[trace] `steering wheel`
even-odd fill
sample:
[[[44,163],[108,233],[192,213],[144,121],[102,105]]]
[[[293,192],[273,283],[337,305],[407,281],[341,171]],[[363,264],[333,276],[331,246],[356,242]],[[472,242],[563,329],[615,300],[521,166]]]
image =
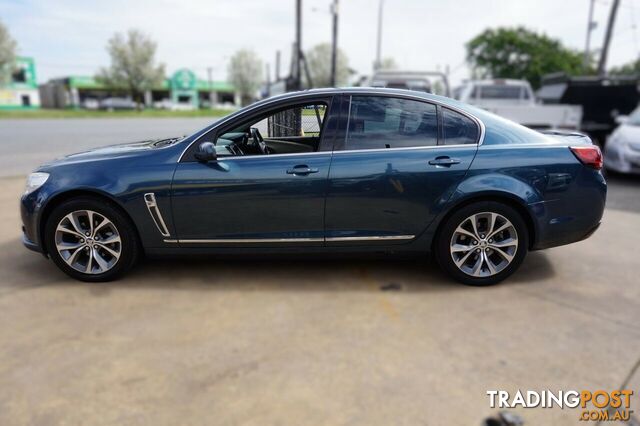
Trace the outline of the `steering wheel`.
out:
[[[262,154],[267,155],[270,153],[268,147],[264,141],[264,140],[260,132],[257,128],[252,127],[250,130],[251,136],[253,140],[253,145],[254,147],[259,149]]]

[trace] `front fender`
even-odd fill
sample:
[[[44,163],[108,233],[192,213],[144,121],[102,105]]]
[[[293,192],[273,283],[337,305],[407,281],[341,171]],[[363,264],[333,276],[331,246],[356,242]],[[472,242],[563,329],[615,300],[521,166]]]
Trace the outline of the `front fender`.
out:
[[[150,192],[155,194],[157,204],[163,216],[171,235],[174,235],[173,221],[171,215],[171,181],[176,164],[166,163],[154,164],[150,161],[144,164],[134,161],[125,163],[121,162],[102,161],[89,164],[79,174],[77,165],[62,165],[42,170],[50,173],[50,178],[40,189],[22,199],[23,220],[29,239],[42,247],[42,232],[46,219],[55,206],[62,200],[81,195],[93,195],[108,199],[122,208],[135,225],[144,247],[154,247],[163,246],[163,238],[147,208],[143,195]]]

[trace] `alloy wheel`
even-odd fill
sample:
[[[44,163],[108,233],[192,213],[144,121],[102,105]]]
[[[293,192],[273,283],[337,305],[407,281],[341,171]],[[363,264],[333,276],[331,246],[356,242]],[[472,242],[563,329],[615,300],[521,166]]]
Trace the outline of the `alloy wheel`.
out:
[[[511,264],[518,249],[518,237],[516,229],[512,223],[504,216],[493,212],[480,212],[472,215],[463,220],[454,231],[450,243],[450,253],[454,263],[458,269],[468,275],[475,277],[488,277],[498,274]]]
[[[78,210],[65,215],[58,224],[55,231],[55,244],[59,255],[70,267],[82,273],[89,274],[101,274],[113,268],[120,258],[122,250],[122,243],[120,235],[114,223],[103,215],[91,210]]]

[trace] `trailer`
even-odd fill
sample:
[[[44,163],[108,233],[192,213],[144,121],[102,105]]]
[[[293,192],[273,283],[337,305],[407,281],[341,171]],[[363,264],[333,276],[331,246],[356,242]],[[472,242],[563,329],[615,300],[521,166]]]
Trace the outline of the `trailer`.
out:
[[[580,128],[601,145],[605,143],[607,137],[617,125],[616,117],[620,115],[627,115],[637,107],[640,100],[639,76],[610,76],[606,77],[590,76],[583,76],[571,77],[561,73],[546,75],[542,81],[542,86],[537,92],[537,97],[546,105],[567,104],[578,105],[582,107],[583,114]]]

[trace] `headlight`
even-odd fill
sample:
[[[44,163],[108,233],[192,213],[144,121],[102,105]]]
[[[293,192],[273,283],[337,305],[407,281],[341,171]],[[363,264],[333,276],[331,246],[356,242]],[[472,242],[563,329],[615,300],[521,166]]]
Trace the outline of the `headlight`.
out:
[[[46,182],[49,177],[49,173],[40,172],[36,172],[29,175],[27,179],[24,195],[26,195],[36,190],[40,187]]]

